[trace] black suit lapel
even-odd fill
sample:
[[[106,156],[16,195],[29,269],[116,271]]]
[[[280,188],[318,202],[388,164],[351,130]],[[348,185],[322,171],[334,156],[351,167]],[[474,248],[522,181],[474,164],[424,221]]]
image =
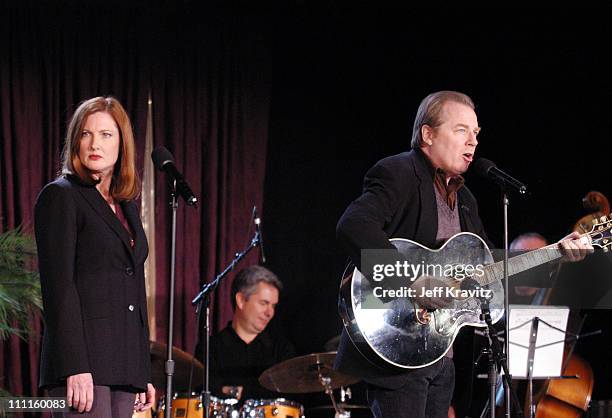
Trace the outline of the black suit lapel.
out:
[[[134,253],[130,244],[130,240],[131,238],[128,232],[107,203],[95,187],[82,186],[77,188],[81,194],[90,205],[113,231],[120,239],[128,251],[133,262],[134,260]]]
[[[123,212],[134,235],[135,244],[134,249],[135,258],[139,263],[145,259],[147,254],[146,253],[147,247],[146,236],[143,229],[138,210],[138,208],[134,201],[123,201],[121,205]]]
[[[433,174],[432,169],[428,166],[428,162],[423,159],[427,158],[419,151],[415,151],[415,156],[414,160],[415,174],[419,182],[418,186],[420,203],[420,208],[419,219],[416,226],[415,241],[430,247],[434,245],[437,236],[438,218],[436,200],[433,182]]]

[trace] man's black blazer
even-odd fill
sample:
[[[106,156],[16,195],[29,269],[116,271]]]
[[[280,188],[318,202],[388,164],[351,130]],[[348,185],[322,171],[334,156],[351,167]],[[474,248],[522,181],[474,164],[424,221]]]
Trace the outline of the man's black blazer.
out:
[[[149,336],[144,275],[144,262],[148,253],[148,246],[136,204],[132,201],[121,202],[121,208],[134,234],[135,246],[131,247],[129,233],[95,187],[81,184],[73,176],[66,176],[46,185],[38,196],[35,209],[35,228],[43,301],[45,325],[41,356],[40,387],[50,387],[62,384],[67,376],[87,372],[92,373],[95,385],[126,385],[142,391],[150,380]]]
[[[404,238],[413,240],[431,248],[435,245],[438,225],[436,200],[434,186],[434,169],[420,150],[414,150],[385,158],[376,163],[366,174],[362,194],[348,206],[337,225],[337,238],[341,246],[348,254],[355,265],[360,266],[360,249],[395,249],[388,241],[391,238]],[[334,366],[339,370],[363,378],[366,382],[389,389],[398,388],[404,384],[408,372],[396,369],[383,369],[370,362],[360,354],[350,340],[344,329]],[[467,187],[462,187],[458,192],[458,207],[460,216],[461,230],[472,232],[480,236],[490,245],[478,214],[477,202]],[[455,345],[455,357],[459,356],[464,348],[470,358],[472,347],[471,338],[467,338],[468,342],[464,343],[459,341]]]

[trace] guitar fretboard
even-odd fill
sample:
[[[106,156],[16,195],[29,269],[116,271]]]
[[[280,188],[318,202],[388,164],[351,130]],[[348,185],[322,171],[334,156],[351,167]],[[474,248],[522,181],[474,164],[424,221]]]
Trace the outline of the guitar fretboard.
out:
[[[558,244],[551,245],[527,252],[513,257],[508,260],[508,275],[511,276],[554,260],[560,259],[563,255]],[[482,286],[504,278],[504,267],[503,260],[488,265],[484,267],[485,275],[479,281]]]

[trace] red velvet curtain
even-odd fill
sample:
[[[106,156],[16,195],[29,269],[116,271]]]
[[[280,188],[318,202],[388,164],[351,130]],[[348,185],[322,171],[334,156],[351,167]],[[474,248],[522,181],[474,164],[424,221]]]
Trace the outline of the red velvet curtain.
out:
[[[248,243],[252,232],[250,215],[254,204],[262,211],[269,102],[270,59],[266,36],[256,18],[247,16],[237,17],[218,9],[211,9],[204,13],[193,13],[183,8],[101,5],[78,9],[56,6],[8,6],[0,12],[0,213],[2,231],[21,225],[32,232],[34,202],[42,186],[56,177],[67,121],[80,101],[98,95],[113,95],[123,103],[131,117],[137,142],[139,170],[149,155],[143,155],[146,123],[148,92],[152,93],[155,146],[164,145],[174,154],[177,164],[201,202],[197,211],[181,202],[178,215],[174,345],[191,352],[196,344],[196,317],[190,302],[197,292],[201,282],[210,280]],[[167,333],[171,218],[165,174],[158,173],[156,179],[157,340],[165,343]],[[0,344],[0,386],[15,394],[37,395],[39,340],[38,335],[26,343],[15,338]],[[222,328],[231,316],[229,298],[230,275],[214,296],[214,329]],[[256,250],[239,267],[258,261]],[[41,332],[41,321],[33,321],[37,332]]]

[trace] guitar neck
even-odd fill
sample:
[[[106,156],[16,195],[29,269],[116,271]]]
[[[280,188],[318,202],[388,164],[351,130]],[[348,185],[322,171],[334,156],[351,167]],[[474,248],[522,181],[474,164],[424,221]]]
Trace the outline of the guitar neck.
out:
[[[515,256],[508,260],[508,275],[512,276],[546,263],[562,258],[564,255],[558,242],[550,245]],[[485,266],[484,280],[478,280],[487,284],[504,278],[504,265],[503,260]]]

